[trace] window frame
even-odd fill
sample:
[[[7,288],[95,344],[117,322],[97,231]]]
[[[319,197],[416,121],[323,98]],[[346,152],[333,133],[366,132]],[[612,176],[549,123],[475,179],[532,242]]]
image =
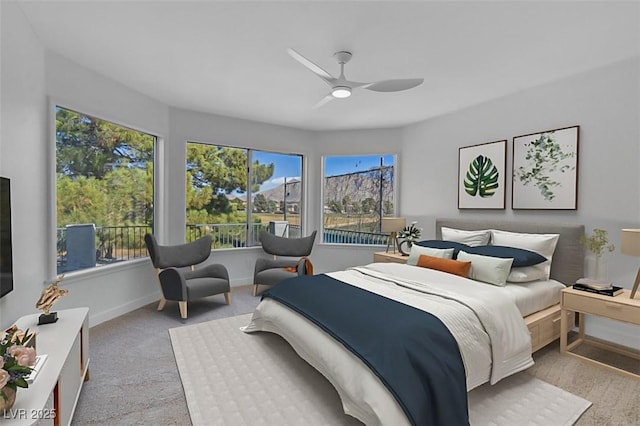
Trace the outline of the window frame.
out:
[[[383,153],[376,153],[356,154],[352,153],[340,154],[321,154],[320,181],[321,188],[320,193],[319,211],[320,229],[320,239],[319,244],[331,246],[346,247],[352,246],[359,247],[383,247],[387,242],[387,235],[383,234],[385,241],[378,244],[347,243],[331,242],[324,242],[325,226],[325,218],[324,201],[325,197],[326,161],[327,157],[331,158],[350,157],[381,157],[392,156],[394,162],[393,183],[392,187],[394,196],[393,211],[392,215],[385,217],[399,216],[400,195],[399,190],[399,153],[395,152],[386,151]]]
[[[189,143],[207,145],[218,148],[227,148],[245,150],[247,154],[247,181],[246,202],[245,231],[245,241],[250,242],[257,241],[257,236],[254,236],[254,230],[252,226],[253,204],[253,192],[251,189],[251,183],[253,180],[253,170],[252,165],[255,152],[287,156],[294,156],[299,158],[300,162],[300,177],[301,181],[300,196],[300,210],[299,214],[300,222],[300,233],[304,235],[307,220],[306,213],[306,207],[307,201],[305,196],[307,185],[306,167],[307,169],[306,155],[298,152],[285,152],[263,148],[235,146],[230,144],[208,142],[204,142],[200,140],[188,139],[185,142],[185,174],[186,172],[187,152]],[[237,247],[216,247],[212,246],[212,250],[219,251],[226,251],[261,248],[260,243],[256,244],[247,244]],[[187,231],[187,217],[186,192],[185,195],[184,205],[185,219],[185,234]]]
[[[164,173],[162,163],[165,139],[163,132],[147,129],[136,124],[132,124],[122,117],[116,117],[111,114],[91,107],[84,104],[52,96],[47,96],[48,133],[51,137],[47,152],[49,159],[49,195],[48,204],[50,210],[48,224],[49,233],[47,253],[49,253],[49,260],[46,267],[48,276],[54,277],[58,276],[57,267],[57,162],[56,146],[57,142],[56,108],[62,108],[86,115],[138,132],[148,134],[154,138],[152,162],[153,160],[153,201],[152,228],[154,233],[162,226],[158,226],[164,218],[164,214],[159,211],[158,207],[164,198],[160,184],[161,179]],[[114,264],[98,266],[70,271],[64,273],[65,281],[71,282],[89,277],[97,277],[134,268],[139,264],[148,262],[148,255],[136,258],[112,263]]]

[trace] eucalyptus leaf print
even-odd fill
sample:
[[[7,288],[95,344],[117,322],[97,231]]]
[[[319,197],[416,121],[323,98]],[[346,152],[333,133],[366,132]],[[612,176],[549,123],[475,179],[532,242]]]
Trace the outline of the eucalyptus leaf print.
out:
[[[574,152],[565,152],[559,143],[557,143],[554,137],[554,132],[541,133],[539,138],[526,144],[526,151],[524,159],[528,164],[519,167],[514,172],[514,179],[518,179],[524,186],[533,185],[538,189],[545,200],[550,201],[556,197],[554,189],[561,186],[561,182],[553,178],[553,174],[556,172],[564,173],[575,170],[575,164],[568,164],[566,160],[574,158],[577,154]]]
[[[478,196],[482,198],[492,197],[499,186],[499,173],[497,168],[489,157],[478,155],[469,165],[468,169],[465,176],[464,183],[465,192],[472,197]]]

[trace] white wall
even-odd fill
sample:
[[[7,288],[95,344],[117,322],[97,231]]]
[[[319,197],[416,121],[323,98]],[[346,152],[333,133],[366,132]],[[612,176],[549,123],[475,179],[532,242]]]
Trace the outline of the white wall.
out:
[[[53,221],[55,170],[52,105],[58,104],[157,135],[162,139],[168,134],[168,107],[98,74],[77,65],[55,54],[45,51],[16,3],[1,2],[2,34],[2,81],[1,104],[2,130],[0,142],[0,175],[12,177],[14,291],[0,300],[0,326],[6,327],[22,315],[37,312],[35,305],[46,282],[55,277],[55,222]],[[70,292],[55,305],[56,309],[81,306],[89,306],[91,325],[119,315],[157,299],[159,295],[149,260],[140,260],[125,266],[101,267],[99,271],[85,271],[67,274],[62,284]]]
[[[162,155],[168,134],[169,110],[167,106],[118,83],[104,76],[80,66],[52,52],[45,52],[46,88],[52,112],[54,105],[60,105],[86,113],[157,136],[161,155],[160,161],[163,161]],[[61,299],[56,305],[56,309],[63,309],[69,307],[88,306],[90,310],[90,321],[92,325],[110,319],[158,299],[159,292],[149,259],[133,261],[126,265],[114,265],[93,270],[68,273],[65,277],[64,284],[69,290],[69,294]],[[53,149],[54,141],[49,142],[51,170],[53,170],[55,158]],[[54,251],[52,250],[44,261],[53,266]],[[51,182],[54,176],[52,171],[46,176],[47,182]],[[52,182],[48,188],[51,194],[55,194],[55,187]],[[163,202],[163,191],[157,191],[160,196],[159,204]],[[158,220],[163,222],[162,208]],[[56,227],[51,215],[51,228]],[[51,270],[49,276],[55,276],[55,270]],[[54,233],[50,239],[54,242]]]
[[[2,3],[0,18],[0,57],[2,68],[0,80],[0,175],[11,178],[13,243],[14,291],[0,300],[0,326],[10,325],[13,320],[27,312],[35,312],[34,306],[39,296],[48,265],[42,260],[47,256],[49,245],[46,236],[49,232],[48,211],[48,183],[47,172],[49,165],[46,130],[46,106],[44,64],[44,51],[16,3]]]
[[[636,58],[502,98],[451,114],[406,127],[404,135],[400,173],[402,198],[401,207],[403,214],[418,220],[425,231],[425,237],[433,237],[435,217],[485,217],[495,219],[582,223],[589,234],[594,227],[608,229],[610,240],[619,248],[620,228],[640,226],[640,60]],[[458,148],[481,143],[507,139],[507,170],[511,171],[512,137],[580,124],[578,209],[574,211],[511,211],[511,182],[507,179],[507,208],[501,211],[457,210]],[[640,259],[621,255],[619,249],[609,256],[609,274],[616,284],[631,288]],[[591,321],[590,328],[592,334],[616,338],[619,343],[640,345],[640,335],[630,326],[602,321]]]

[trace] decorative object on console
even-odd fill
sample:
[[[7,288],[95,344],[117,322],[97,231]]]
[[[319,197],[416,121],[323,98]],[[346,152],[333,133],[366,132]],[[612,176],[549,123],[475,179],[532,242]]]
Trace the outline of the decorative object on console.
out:
[[[640,229],[622,229],[621,236],[621,253],[627,255],[639,257],[640,255]],[[630,298],[634,298],[640,284],[640,269],[639,267],[637,275],[630,294]]]
[[[406,219],[401,217],[383,217],[381,225],[381,233],[389,233],[387,243],[386,252],[389,252],[389,246],[391,245],[393,249],[393,253],[395,253],[397,247],[399,251],[398,237],[398,233],[404,229],[406,225]]]
[[[403,240],[398,247],[400,251],[404,256],[408,255],[414,242],[416,242],[420,237],[421,233],[421,229],[416,227],[417,222],[413,221],[409,226],[405,226],[398,234],[398,238],[402,238]],[[406,245],[406,250],[402,247]]]
[[[585,235],[580,238],[580,242],[589,252],[593,253],[594,257],[592,263],[594,267],[590,268],[589,276],[595,280],[606,281],[608,277],[607,269],[603,255],[605,251],[612,252],[615,250],[615,246],[609,243],[606,229],[594,228],[593,233],[590,237]]]
[[[36,348],[25,346],[33,337],[33,333],[29,333],[29,329],[23,332],[15,325],[6,331],[0,341],[0,360],[2,360],[2,364],[0,364],[0,409],[4,412],[10,409],[15,402],[17,387],[28,388],[29,384],[26,379],[31,374],[32,368],[36,360]]]
[[[499,141],[464,147],[459,148],[458,191],[458,209],[504,209],[506,196],[506,140]]]
[[[513,139],[513,166],[512,209],[534,209],[577,210],[578,156],[579,134],[579,126],[564,128],[515,137]]]
[[[44,313],[39,316],[38,325],[53,323],[57,321],[57,312],[50,312],[50,309],[57,300],[68,293],[68,289],[59,288],[58,285],[64,278],[64,274],[58,277],[45,288],[35,306],[36,308],[44,311]]]

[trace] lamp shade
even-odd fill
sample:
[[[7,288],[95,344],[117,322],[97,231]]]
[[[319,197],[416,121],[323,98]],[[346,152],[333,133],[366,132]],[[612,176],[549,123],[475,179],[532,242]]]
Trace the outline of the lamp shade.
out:
[[[398,217],[386,217],[388,218],[382,218],[381,232],[385,233],[398,232],[403,230],[406,225],[406,219]]]
[[[640,256],[640,229],[621,229],[621,253],[626,255],[635,256]]]

